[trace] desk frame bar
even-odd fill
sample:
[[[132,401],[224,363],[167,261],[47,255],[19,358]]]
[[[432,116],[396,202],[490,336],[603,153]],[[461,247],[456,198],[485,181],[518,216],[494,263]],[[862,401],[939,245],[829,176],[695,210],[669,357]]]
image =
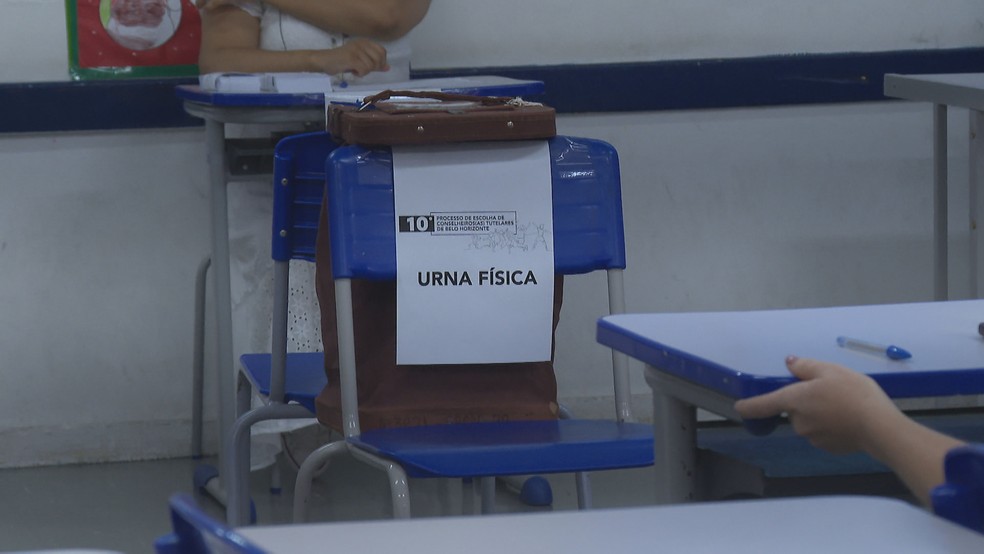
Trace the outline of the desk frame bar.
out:
[[[934,142],[933,146],[934,176],[934,300],[941,301],[948,299],[948,185],[947,135],[948,131],[947,120],[947,105],[934,104],[933,115]]]
[[[656,496],[658,504],[670,504],[695,501],[697,488],[696,435],[697,423],[695,406],[699,405],[703,408],[735,421],[741,421],[733,407],[734,399],[699,386],[687,381],[662,372],[657,368],[647,365],[645,377],[653,391],[653,422],[664,422],[654,426],[654,460],[656,480]]]
[[[978,134],[984,130],[984,73],[958,73],[954,74],[907,75],[889,74],[884,75],[884,94],[889,97],[933,103],[933,131],[934,213],[934,300],[945,300],[949,298],[947,264],[947,141],[947,106],[969,109],[970,129],[969,206],[968,297],[977,298],[984,287],[981,282],[983,272],[979,266],[984,257],[984,245],[979,237],[978,224],[984,212],[984,200],[978,190],[980,181],[984,179],[984,137],[978,139]]]
[[[969,171],[969,254],[970,274],[969,293],[971,298],[979,298],[981,292],[984,288],[981,283],[982,272],[979,264],[984,260],[984,241],[981,241],[979,227],[980,219],[984,213],[984,196],[980,192],[980,184],[984,176],[984,119],[984,113],[977,110],[970,110]]]
[[[233,468],[229,466],[230,461],[231,435],[230,430],[235,420],[235,406],[233,394],[235,390],[231,306],[230,266],[227,185],[228,162],[224,154],[225,146],[224,123],[206,118],[206,137],[209,172],[212,233],[212,267],[217,345],[216,359],[218,390],[218,412],[221,443],[218,466],[221,475],[233,475]]]
[[[259,108],[215,106],[186,101],[183,108],[191,115],[203,119],[205,126],[210,197],[211,237],[211,267],[215,298],[216,356],[219,438],[218,468],[220,477],[209,479],[204,489],[222,505],[228,507],[225,481],[236,474],[232,453],[235,443],[233,432],[237,411],[237,367],[233,342],[230,255],[228,223],[228,185],[231,179],[225,146],[226,124],[286,125],[324,121],[324,106],[278,107],[263,107]],[[235,180],[249,180],[249,178],[236,176]],[[235,508],[226,515],[237,515]]]

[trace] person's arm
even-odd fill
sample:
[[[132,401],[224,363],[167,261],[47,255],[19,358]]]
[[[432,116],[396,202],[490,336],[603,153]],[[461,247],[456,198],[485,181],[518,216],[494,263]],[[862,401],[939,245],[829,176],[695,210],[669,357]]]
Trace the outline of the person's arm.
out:
[[[267,4],[300,20],[326,31],[384,41],[391,41],[402,37],[412,30],[425,16],[429,8],[430,0],[265,0]],[[206,14],[226,7],[232,4],[234,0],[197,0],[196,5]]]
[[[902,480],[925,506],[930,506],[930,495],[933,489],[945,481],[944,470],[944,460],[947,453],[954,448],[962,446],[963,442],[919,424],[903,415],[903,419],[897,423],[873,429],[870,443],[865,450],[873,457],[881,461],[893,469]]]
[[[357,76],[363,76],[373,71],[384,71],[388,69],[385,48],[369,39],[354,39],[337,48],[316,50],[269,51],[260,49],[260,24],[257,18],[234,6],[229,5],[202,12],[202,35],[199,59],[200,73],[223,72],[320,72],[331,74],[351,73]]]
[[[919,424],[898,410],[873,379],[839,365],[814,360],[791,357],[786,360],[790,372],[802,381],[770,393],[736,402],[735,409],[745,419],[764,418],[786,413],[795,431],[805,437],[816,446],[835,453],[844,453],[862,450],[891,468],[924,505],[929,505],[931,489],[944,482],[943,463],[946,452],[964,443]]]
[[[429,8],[431,0],[265,0],[271,5],[301,20],[323,29],[334,32],[386,41],[395,40],[407,34],[423,19]]]

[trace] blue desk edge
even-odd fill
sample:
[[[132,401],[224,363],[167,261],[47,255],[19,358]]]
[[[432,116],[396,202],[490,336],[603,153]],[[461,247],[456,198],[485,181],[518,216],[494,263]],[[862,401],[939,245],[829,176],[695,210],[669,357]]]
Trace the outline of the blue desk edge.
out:
[[[731,398],[744,398],[766,393],[796,381],[794,377],[764,377],[738,372],[710,361],[673,348],[653,340],[625,330],[603,317],[598,320],[596,336],[598,342],[664,372],[707,388]],[[896,374],[876,374],[871,375],[887,394],[894,398],[909,398],[964,395],[984,393],[984,368],[929,371],[914,371]]]
[[[984,47],[965,48],[779,55],[748,58],[723,58],[616,63],[436,69],[413,69],[412,78],[435,78],[494,74],[515,79],[544,81],[543,97],[533,98],[554,107],[558,114],[679,110],[828,103],[884,101],[883,74],[890,73],[906,74],[984,72]],[[200,126],[202,121],[187,114],[174,90],[176,85],[198,83],[195,77],[178,78],[8,83],[0,84],[0,133],[76,131]]]

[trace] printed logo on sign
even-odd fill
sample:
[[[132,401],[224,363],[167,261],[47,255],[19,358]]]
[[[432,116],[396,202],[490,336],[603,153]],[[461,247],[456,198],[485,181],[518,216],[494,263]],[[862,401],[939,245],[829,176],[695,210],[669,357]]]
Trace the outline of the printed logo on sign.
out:
[[[516,211],[506,212],[436,212],[428,215],[404,216],[399,217],[399,232],[428,232],[434,235],[476,235],[509,233],[517,234]]]
[[[398,218],[400,232],[432,232],[434,228],[434,215],[420,215],[418,216],[402,216]]]

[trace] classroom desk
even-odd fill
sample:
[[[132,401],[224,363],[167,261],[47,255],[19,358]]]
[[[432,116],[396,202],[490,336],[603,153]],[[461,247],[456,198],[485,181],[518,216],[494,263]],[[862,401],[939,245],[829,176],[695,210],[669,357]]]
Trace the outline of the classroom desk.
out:
[[[322,94],[224,93],[204,90],[196,85],[180,85],[175,90],[188,113],[205,121],[206,142],[209,176],[211,231],[211,267],[215,299],[214,303],[216,336],[219,437],[219,473],[233,474],[232,470],[226,468],[231,431],[236,415],[236,363],[233,346],[228,220],[227,184],[237,179],[230,172],[226,146],[226,124],[268,124],[287,125],[313,122],[323,126],[325,119],[325,100]],[[543,93],[543,82],[527,81],[495,76],[468,76],[414,81],[423,89],[454,93],[481,95],[528,96]],[[214,498],[225,504],[225,495],[218,479],[209,479],[205,487]],[[348,90],[377,91],[387,85],[376,85],[372,87],[352,87]],[[200,409],[192,417],[199,420],[192,427],[200,425]],[[200,428],[196,427],[199,442],[196,454],[200,454]]]
[[[884,92],[885,96],[933,103],[934,246],[934,299],[943,300],[948,298],[948,238],[947,192],[948,186],[947,167],[947,106],[970,109],[970,114],[969,231],[970,235],[969,256],[969,285],[970,297],[978,297],[981,289],[979,264],[984,258],[984,244],[979,238],[978,223],[984,211],[984,196],[978,193],[979,184],[984,176],[984,137],[977,138],[984,130],[984,73],[968,73],[964,74],[942,74],[910,75],[888,74],[884,75]]]
[[[734,400],[769,392],[794,381],[783,363],[788,354],[837,362],[872,376],[892,398],[935,397],[984,393],[984,339],[978,333],[978,324],[984,321],[984,300],[955,301],[826,308],[706,313],[626,314],[603,317],[598,324],[597,341],[647,364],[646,378],[653,390],[657,499],[666,503],[686,501],[695,498],[696,408],[702,408],[737,421],[733,406]],[[841,348],[835,342],[842,335],[884,344],[897,344],[913,353],[909,360],[893,361],[885,356]],[[751,432],[768,433],[778,421],[745,422]]]
[[[587,553],[724,552],[731,554],[758,554],[781,551],[826,554],[838,552],[948,553],[984,551],[984,537],[902,501],[884,498],[831,496],[774,500],[755,500],[670,506],[522,514],[318,524],[244,528],[238,531],[249,540],[272,554],[321,551],[346,552],[396,552],[436,554],[466,552],[474,554],[541,554],[547,552]]]

